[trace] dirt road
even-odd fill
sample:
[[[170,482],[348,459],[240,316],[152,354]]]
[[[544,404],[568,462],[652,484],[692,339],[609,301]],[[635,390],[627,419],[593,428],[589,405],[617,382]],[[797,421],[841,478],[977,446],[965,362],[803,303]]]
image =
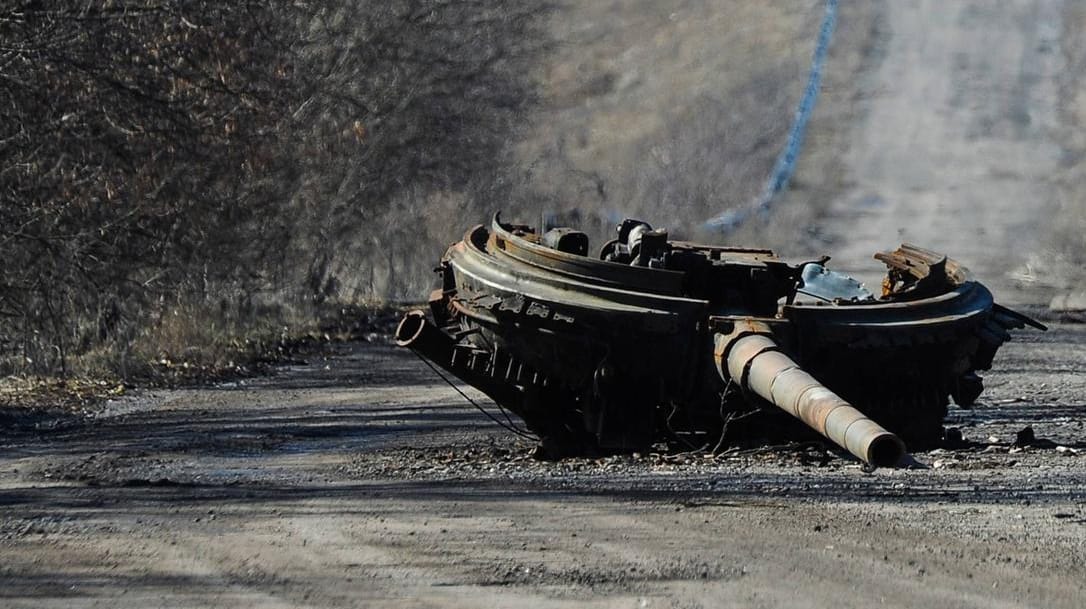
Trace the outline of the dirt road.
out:
[[[1081,607],[1086,594],[1086,378],[1072,373],[1086,355],[1086,328],[1062,327],[1047,335],[1027,334],[1004,350],[982,407],[952,414],[973,448],[916,455],[932,469],[864,471],[853,461],[815,449],[783,449],[718,459],[649,456],[543,464],[527,459],[529,448],[465,405],[410,354],[380,345],[350,345],[329,360],[321,358],[244,385],[173,392],[118,402],[90,422],[66,421],[51,431],[6,435],[0,443],[0,606],[9,607],[755,607],[804,606],[867,607]],[[1052,444],[1019,452],[1009,445],[1026,424]]]
[[[1022,0],[1001,3],[916,1],[883,2],[876,66],[860,83],[859,107],[845,159],[851,188],[842,195],[823,224],[841,246],[832,251],[839,269],[878,269],[870,260],[872,253],[907,241],[952,254],[1011,302],[1034,301],[1038,296],[1018,292],[1007,276],[1041,248],[1058,206],[1057,180],[1063,160],[1059,109],[1064,1]]]

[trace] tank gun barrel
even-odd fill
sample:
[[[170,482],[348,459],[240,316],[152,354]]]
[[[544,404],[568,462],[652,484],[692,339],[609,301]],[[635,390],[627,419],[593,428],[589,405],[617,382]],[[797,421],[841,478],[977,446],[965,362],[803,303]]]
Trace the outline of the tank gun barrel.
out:
[[[716,333],[714,354],[717,369],[722,379],[738,383],[743,390],[754,393],[792,415],[868,464],[878,467],[893,466],[903,458],[905,447],[899,438],[876,423],[826,387],[803,369],[780,349],[768,326],[761,322],[745,320],[737,322],[730,333]]]

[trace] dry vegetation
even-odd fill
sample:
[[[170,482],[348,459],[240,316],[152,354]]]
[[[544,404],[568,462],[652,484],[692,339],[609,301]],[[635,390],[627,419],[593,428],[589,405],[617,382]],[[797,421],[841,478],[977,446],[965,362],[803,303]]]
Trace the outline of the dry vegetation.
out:
[[[591,227],[594,239],[611,238],[614,223],[625,216],[640,217],[683,237],[791,249],[807,236],[802,228],[845,186],[839,161],[856,108],[857,80],[873,53],[876,3],[841,3],[819,101],[792,188],[803,192],[779,205],[784,222],[759,223],[727,236],[698,230],[704,221],[734,206],[750,203],[760,192],[783,145],[806,80],[825,4],[822,0],[791,0],[770,3],[693,0],[621,0],[595,3],[564,2],[550,17],[555,46],[542,63],[542,100],[529,134],[516,146],[523,170],[516,205],[523,218],[534,221],[544,212]]]
[[[689,235],[699,222],[757,193],[778,152],[803,85],[823,2],[794,0],[784,3],[629,0],[595,3],[476,0],[408,0],[308,3],[213,3],[205,0],[9,2],[0,14],[0,248],[7,259],[0,271],[0,374],[85,374],[129,378],[161,373],[162,363],[224,369],[277,350],[285,338],[316,332],[320,319],[344,306],[417,299],[428,290],[437,253],[469,226],[498,208],[529,222],[545,211],[589,225],[599,239],[620,216],[639,216]],[[869,24],[867,9],[846,7],[834,55],[840,66],[827,80],[830,95],[854,70]]]
[[[545,100],[531,134],[517,147],[525,169],[521,205],[530,220],[547,211],[594,225],[597,240],[623,217],[639,217],[688,237],[705,220],[737,203],[745,203],[760,190],[784,142],[794,108],[800,97],[822,13],[820,0],[792,0],[777,3],[676,0],[624,0],[620,2],[567,3],[551,18],[558,43],[543,65]]]
[[[537,2],[403,0],[375,2],[288,3],[218,3],[199,0],[103,0],[92,2],[11,2],[0,9],[0,207],[0,243],[5,259],[0,278],[0,373],[136,373],[149,362],[188,357],[227,361],[247,337],[276,338],[286,325],[305,326],[326,303],[413,294],[419,281],[409,260],[418,246],[430,251],[428,211],[474,215],[472,192],[501,188],[501,155],[518,114],[533,100],[525,63],[539,53],[538,17],[547,9]]]

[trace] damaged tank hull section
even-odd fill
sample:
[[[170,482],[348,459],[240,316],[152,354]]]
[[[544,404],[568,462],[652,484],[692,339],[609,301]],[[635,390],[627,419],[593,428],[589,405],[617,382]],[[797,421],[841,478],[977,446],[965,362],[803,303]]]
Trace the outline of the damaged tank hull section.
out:
[[[475,226],[441,260],[442,287],[431,295],[429,312],[409,312],[397,330],[397,343],[414,350],[521,417],[540,438],[542,452],[549,457],[642,450],[662,441],[686,449],[717,449],[750,435],[803,435],[806,425],[871,465],[892,465],[902,457],[906,443],[930,445],[940,442],[949,401],[969,407],[983,389],[977,371],[987,369],[1011,329],[1041,324],[994,303],[991,293],[954,260],[911,245],[875,256],[889,267],[881,295],[875,296],[849,277],[828,270],[824,260],[790,264],[767,250],[709,246],[669,240],[667,233],[635,220],[626,220],[597,256],[588,255],[588,237],[573,229],[554,229],[540,236],[529,226],[503,223],[497,214],[489,226]]]

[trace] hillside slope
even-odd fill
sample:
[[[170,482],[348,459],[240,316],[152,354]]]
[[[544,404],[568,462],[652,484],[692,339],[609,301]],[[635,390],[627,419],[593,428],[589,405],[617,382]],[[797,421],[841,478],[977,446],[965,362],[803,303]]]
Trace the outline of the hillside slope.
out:
[[[1059,134],[1070,126],[1061,123],[1059,85],[1063,67],[1063,2],[1022,1],[993,4],[979,1],[950,3],[932,2],[884,3],[879,27],[884,30],[881,60],[862,83],[861,119],[852,126],[844,159],[849,183],[820,224],[833,240],[832,254],[843,269],[878,268],[870,259],[872,252],[909,241],[946,253],[964,263],[1007,300],[1043,300],[1043,293],[1019,293],[1009,274],[1046,245],[1058,201],[1057,178],[1066,155]]]
[[[526,182],[516,208],[528,221],[538,219],[540,212],[561,212],[595,226],[598,233],[625,215],[639,217],[685,234],[709,217],[750,199],[760,190],[785,140],[794,109],[803,89],[823,10],[822,0],[792,0],[772,3],[695,0],[617,0],[606,2],[560,4],[549,24],[554,40],[541,72],[542,106],[530,119],[532,127],[518,147]],[[871,34],[870,9],[848,5],[841,10],[841,20],[830,59],[835,67],[826,79],[827,91],[845,92],[859,67]],[[839,127],[833,116],[825,121],[832,130]]]

